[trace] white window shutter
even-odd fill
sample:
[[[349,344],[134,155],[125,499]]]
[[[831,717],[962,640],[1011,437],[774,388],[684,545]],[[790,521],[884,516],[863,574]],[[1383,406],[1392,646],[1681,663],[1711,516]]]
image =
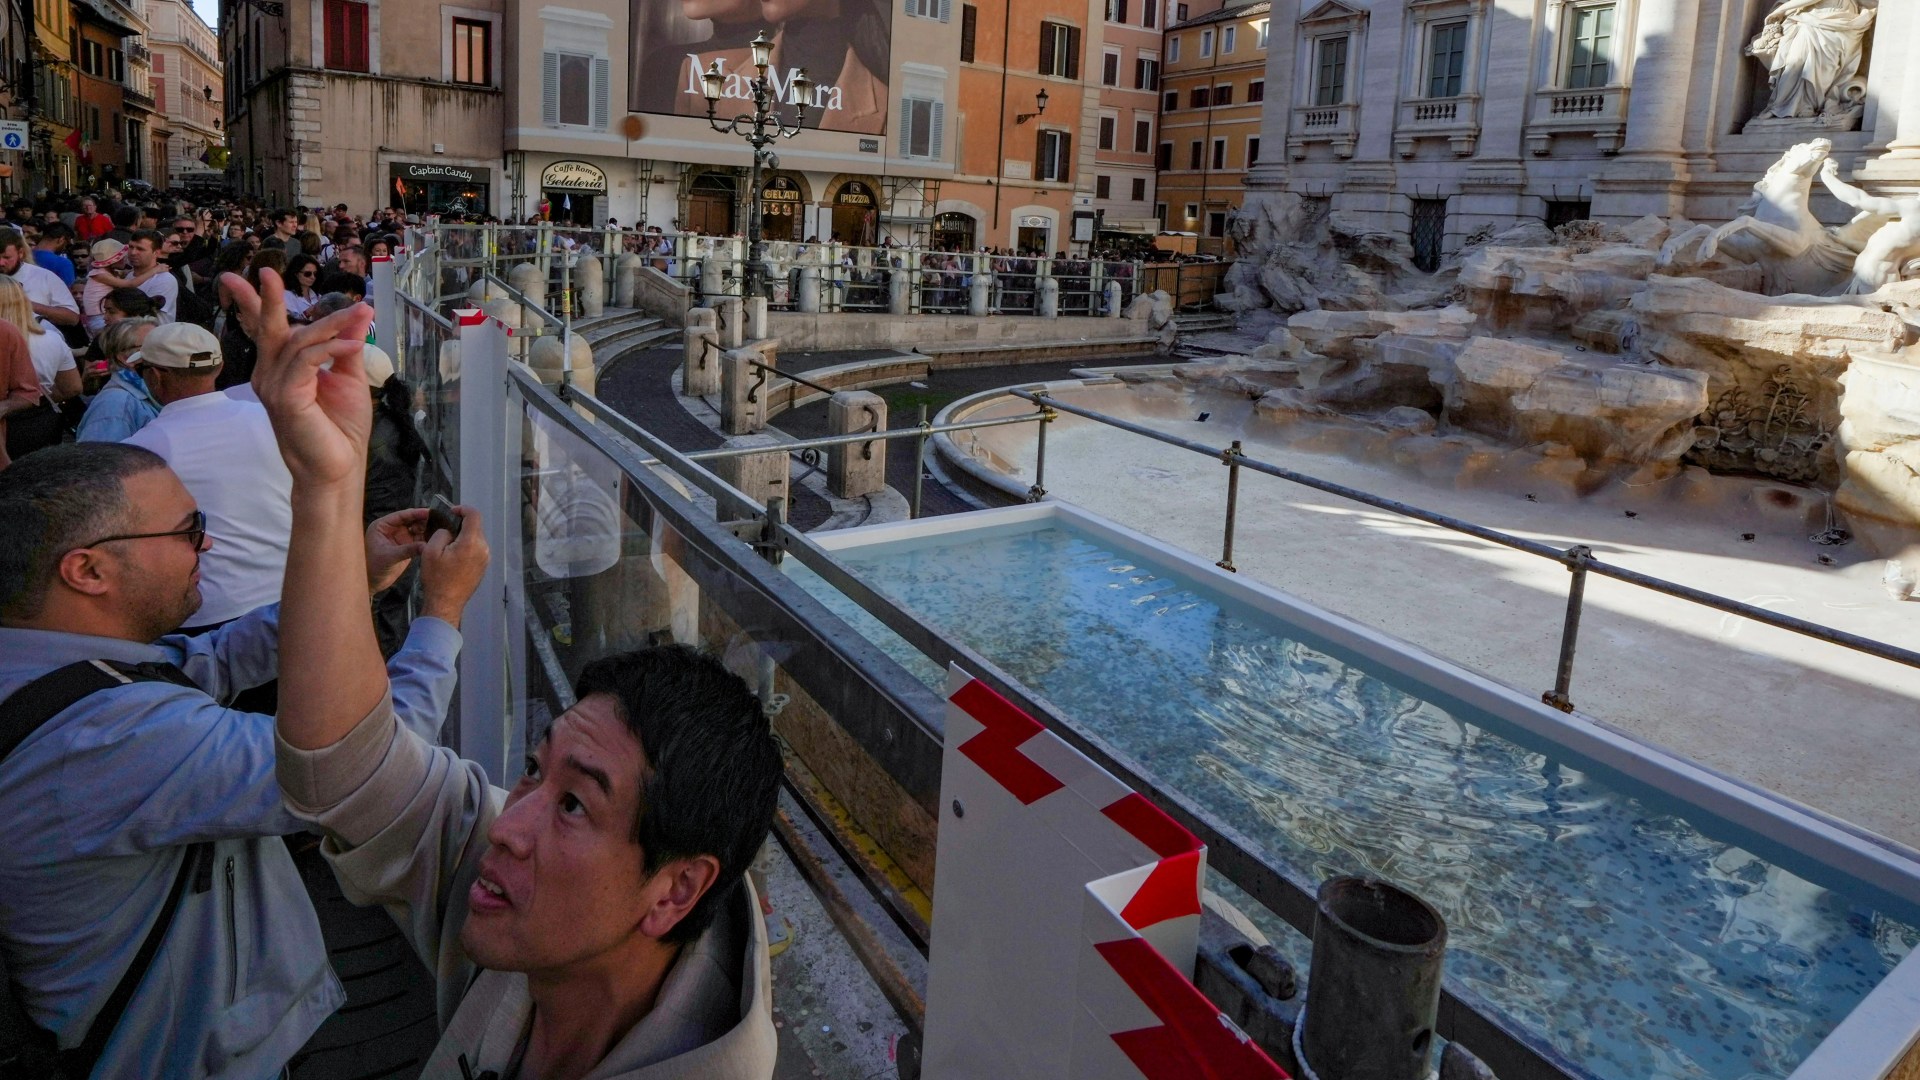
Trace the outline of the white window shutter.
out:
[[[559,57],[556,52],[547,51],[542,53],[543,113],[543,123],[547,126],[556,128],[559,124]]]
[[[942,23],[946,23],[950,21],[951,15],[951,0],[938,0],[938,20]]]
[[[609,123],[609,99],[610,61],[605,58],[595,58],[593,62],[593,80],[592,125],[595,130],[606,130]]]
[[[928,140],[928,157],[934,160],[943,160],[944,101],[936,100],[931,103],[930,136]],[[943,11],[948,0],[942,0]]]
[[[909,157],[912,153],[912,132],[914,111],[912,99],[903,99],[902,104],[899,130],[900,146],[899,153],[901,157]]]

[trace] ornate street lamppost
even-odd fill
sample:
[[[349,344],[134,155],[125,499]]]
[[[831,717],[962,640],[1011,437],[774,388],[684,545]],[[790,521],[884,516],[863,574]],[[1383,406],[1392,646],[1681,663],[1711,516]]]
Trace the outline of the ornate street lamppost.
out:
[[[762,29],[749,44],[755,75],[749,80],[754,112],[738,115],[723,123],[715,116],[726,76],[717,60],[702,74],[703,92],[708,102],[707,116],[714,131],[735,134],[746,140],[752,148],[747,239],[748,248],[744,295],[767,296],[761,239],[762,221],[762,168],[777,168],[777,160],[769,147],[782,138],[790,139],[804,130],[805,111],[814,104],[814,85],[801,68],[789,83],[787,101],[781,103],[768,73],[773,43]],[[777,111],[785,103],[796,107],[791,125]]]

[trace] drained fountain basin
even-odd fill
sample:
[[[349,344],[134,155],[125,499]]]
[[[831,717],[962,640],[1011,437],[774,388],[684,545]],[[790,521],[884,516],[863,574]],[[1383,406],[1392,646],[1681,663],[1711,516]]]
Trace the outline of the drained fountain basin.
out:
[[[1258,844],[1303,880],[1353,873],[1398,881],[1440,910],[1451,932],[1446,978],[1476,993],[1533,1037],[1601,1078],[1880,1078],[1920,1034],[1920,961],[1907,961],[1920,936],[1920,863],[1912,853],[1648,746],[1584,717],[1562,715],[1513,690],[1070,506],[1050,503],[814,535],[853,572],[953,640],[970,647]],[[790,559],[787,572],[937,690],[945,674],[822,580]]]

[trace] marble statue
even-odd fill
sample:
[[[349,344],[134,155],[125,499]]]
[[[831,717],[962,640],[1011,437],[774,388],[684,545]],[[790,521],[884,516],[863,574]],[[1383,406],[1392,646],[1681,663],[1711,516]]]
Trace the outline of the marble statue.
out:
[[[1783,121],[1812,121],[1826,127],[1850,129],[1864,109],[1865,85],[1857,76],[1863,60],[1863,42],[1877,11],[1860,0],[1781,0],[1766,16],[1759,34],[1748,44],[1746,52],[1767,65],[1770,84],[1769,101],[1751,123],[1767,126]]]
[[[1809,207],[1812,181],[1828,165],[1833,143],[1823,137],[1799,144],[1786,151],[1753,186],[1753,196],[1739,208],[1741,215],[1721,226],[1697,225],[1670,238],[1662,248],[1658,265],[1663,268],[1704,264],[1720,256],[1734,262],[1760,265],[1764,272],[1763,290],[1769,294],[1800,293],[1828,296],[1842,291],[1851,282],[1855,259],[1873,232],[1889,220],[1882,212],[1863,213],[1842,229],[1829,229],[1821,224]]]
[[[1854,260],[1852,278],[1845,290],[1849,294],[1870,293],[1901,278],[1903,265],[1920,257],[1920,197],[1875,197],[1841,180],[1837,164],[1829,159],[1823,166],[1821,180],[1836,199],[1858,211],[1861,217],[1891,218],[1870,235]]]

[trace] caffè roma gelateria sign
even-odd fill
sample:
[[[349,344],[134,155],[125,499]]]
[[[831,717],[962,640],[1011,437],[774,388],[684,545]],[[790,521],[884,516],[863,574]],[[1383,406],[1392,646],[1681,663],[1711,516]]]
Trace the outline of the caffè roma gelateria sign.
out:
[[[607,191],[607,177],[601,169],[589,163],[575,160],[561,160],[546,166],[541,174],[540,185],[541,189],[599,194]]]

